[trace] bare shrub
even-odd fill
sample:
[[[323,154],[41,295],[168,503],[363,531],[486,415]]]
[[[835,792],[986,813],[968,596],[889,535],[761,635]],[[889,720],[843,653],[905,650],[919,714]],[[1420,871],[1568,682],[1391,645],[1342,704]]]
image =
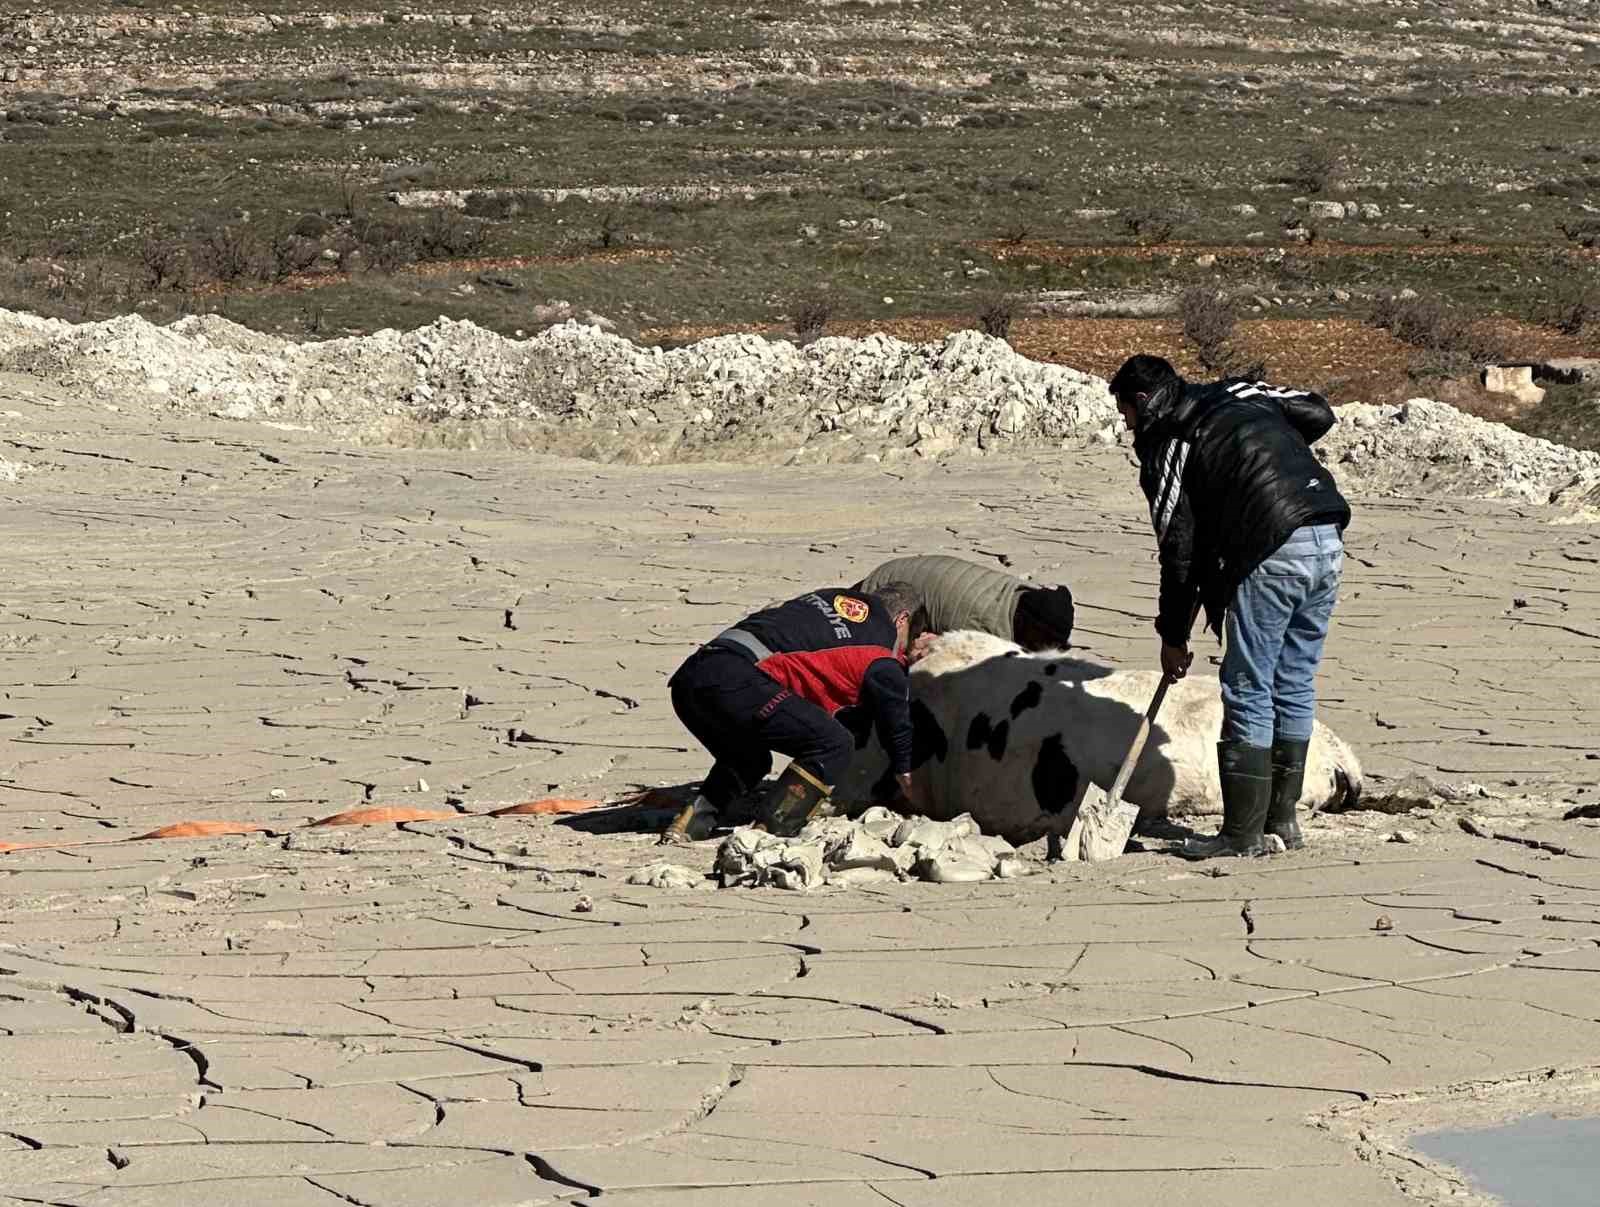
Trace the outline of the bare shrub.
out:
[[[810,291],[796,297],[788,307],[792,326],[799,344],[804,347],[822,336],[827,322],[831,319],[835,311],[834,299],[819,291]]]
[[[344,168],[339,174],[336,180],[336,212],[343,221],[350,223],[356,222],[362,214],[362,202],[360,184],[352,169]]]
[[[971,129],[1001,129],[1021,127],[1029,124],[1030,118],[1025,112],[1009,111],[1004,112],[992,110],[964,115],[958,121],[959,127]]]
[[[621,218],[616,210],[607,210],[602,214],[595,238],[595,246],[603,250],[610,249],[622,241],[623,235]]]
[[[1169,238],[1174,228],[1172,222],[1158,208],[1142,206],[1122,212],[1121,217],[1123,227],[1127,234],[1135,238],[1147,238],[1156,242],[1162,242]]]
[[[303,237],[291,230],[285,230],[275,236],[268,248],[267,278],[275,282],[280,282],[290,277],[308,270],[316,263],[321,253],[320,245],[314,240]]]
[[[1163,243],[1170,239],[1193,220],[1193,214],[1188,208],[1180,205],[1145,204],[1122,211],[1121,218],[1124,230],[1131,236],[1146,242]]]
[[[1281,178],[1281,182],[1311,193],[1321,193],[1335,191],[1345,183],[1348,173],[1346,149],[1336,143],[1324,142],[1309,142],[1301,146],[1291,167]]]
[[[1464,314],[1437,298],[1389,294],[1381,297],[1375,303],[1371,318],[1372,323],[1415,349],[1410,370],[1413,376],[1421,378],[1459,376],[1482,364],[1502,359],[1508,354],[1502,339],[1478,326]]]
[[[1192,345],[1203,367],[1214,373],[1227,372],[1234,367],[1237,357],[1233,341],[1238,318],[1237,305],[1230,296],[1208,286],[1195,286],[1183,291],[1178,300],[1178,311],[1186,340]]]
[[[1544,323],[1563,335],[1580,336],[1589,324],[1600,320],[1600,283],[1578,277],[1558,287],[1553,298],[1549,301],[1542,317]]]
[[[1372,323],[1404,342],[1418,347],[1458,345],[1464,340],[1466,324],[1458,313],[1437,298],[1397,294],[1384,294],[1375,301],[1372,313]]]
[[[321,214],[313,213],[305,213],[297,220],[293,228],[294,233],[304,238],[313,239],[320,239],[329,235],[334,229],[334,224]]]
[[[381,272],[391,273],[416,262],[421,256],[419,233],[415,228],[403,222],[377,219],[364,219],[356,224],[352,232],[367,263]]]
[[[1021,308],[1019,300],[1013,295],[998,291],[980,297],[976,312],[979,329],[986,335],[1008,341],[1012,322]]]
[[[1583,220],[1574,222],[1561,222],[1557,224],[1561,232],[1576,244],[1585,249],[1593,249],[1600,245],[1600,220]]]
[[[114,281],[108,264],[104,257],[95,257],[83,265],[78,275],[77,286],[80,317],[85,320],[94,318],[103,299],[115,292]]]
[[[1319,261],[1307,256],[1293,253],[1286,253],[1275,267],[1275,275],[1281,281],[1292,287],[1302,285],[1315,279],[1319,268]]]
[[[153,292],[169,287],[180,288],[187,279],[190,268],[189,252],[182,239],[169,231],[149,231],[142,238],[138,251],[138,258],[143,277],[142,282],[146,290]]]
[[[464,212],[468,217],[504,221],[515,217],[524,211],[522,201],[515,193],[490,191],[475,191],[467,194],[464,200]]]
[[[1032,232],[1031,227],[1025,219],[1019,217],[1011,220],[1002,229],[999,236],[1001,243],[1011,246],[1016,246],[1025,242]]]
[[[264,258],[260,238],[244,223],[216,224],[200,234],[192,250],[195,263],[207,275],[220,283],[230,284],[258,274]]]
[[[422,259],[446,259],[470,256],[480,251],[484,241],[484,232],[482,227],[466,219],[460,212],[453,209],[439,209],[430,213],[415,237]]]
[[[41,259],[23,262],[0,258],[0,294],[10,306],[79,321],[88,321],[128,309],[132,302],[124,290],[124,279],[115,272],[111,263],[104,256],[94,256],[67,264]]]

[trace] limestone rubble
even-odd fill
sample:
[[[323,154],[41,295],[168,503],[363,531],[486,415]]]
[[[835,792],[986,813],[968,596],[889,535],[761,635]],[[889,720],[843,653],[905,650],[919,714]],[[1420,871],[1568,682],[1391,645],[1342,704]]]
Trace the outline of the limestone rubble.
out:
[[[1059,365],[1030,361],[1004,342],[969,330],[920,346],[884,336],[820,339],[805,347],[756,335],[724,335],[672,350],[641,346],[588,325],[565,321],[524,340],[508,339],[466,321],[439,320],[416,330],[303,344],[255,332],[216,316],[192,316],[160,328],[135,315],[78,326],[0,310],[0,368],[158,414],[310,425],[369,442],[466,447],[516,446],[606,461],[742,460],[875,461],[965,453],[1009,453],[1116,441],[1120,424],[1103,380]],[[1420,398],[1400,406],[1350,405],[1320,448],[1351,488],[1385,492],[1579,500],[1600,485],[1600,455],[1563,448]]]

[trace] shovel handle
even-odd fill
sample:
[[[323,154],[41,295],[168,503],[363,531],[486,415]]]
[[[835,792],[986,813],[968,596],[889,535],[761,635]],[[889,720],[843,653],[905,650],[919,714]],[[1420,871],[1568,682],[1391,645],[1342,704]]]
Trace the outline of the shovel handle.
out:
[[[1154,695],[1140,722],[1138,729],[1110,790],[1108,798],[1109,804],[1113,810],[1120,805],[1124,792],[1148,740],[1154,722],[1169,689],[1176,680],[1168,674],[1164,674]],[[1190,631],[1200,614],[1203,601],[1197,601],[1192,611],[1189,626]]]
[[[1113,807],[1122,800],[1123,794],[1147,742],[1156,716],[1174,679],[1164,674],[1157,690],[1139,724],[1138,729],[1124,761],[1120,768],[1111,788],[1109,797]]]

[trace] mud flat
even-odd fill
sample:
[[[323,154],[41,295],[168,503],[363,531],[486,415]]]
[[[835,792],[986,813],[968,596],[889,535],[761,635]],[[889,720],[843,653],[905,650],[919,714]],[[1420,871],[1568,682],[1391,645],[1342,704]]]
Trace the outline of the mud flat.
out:
[[[1087,650],[1112,662],[1149,659],[1156,565],[1126,450],[1105,444],[968,459],[794,468],[708,464],[626,467],[506,451],[462,452],[356,445],[326,433],[176,413],[16,375],[0,380],[0,454],[20,472],[0,485],[0,843],[67,844],[0,855],[0,1203],[390,1205],[586,1202],[655,1207],[815,1203],[931,1207],[1025,1202],[1399,1204],[1439,1194],[1362,1136],[1364,1112],[1408,1113],[1537,1081],[1579,1092],[1600,1039],[1600,838],[1593,819],[1562,817],[1596,799],[1593,719],[1600,700],[1600,540],[1584,511],[1451,490],[1358,495],[1346,585],[1324,675],[1324,708],[1373,773],[1372,800],[1421,775],[1448,789],[1406,817],[1370,811],[1312,820],[1306,852],[1206,872],[1154,852],[977,886],[909,884],[813,894],[626,886],[627,873],[655,859],[648,810],[560,818],[475,816],[507,802],[552,796],[615,799],[638,787],[683,784],[704,769],[667,708],[662,678],[689,648],[745,609],[802,586],[847,580],[891,551],[942,548],[1074,585]],[[178,820],[253,822],[265,831],[204,839],[127,841]],[[303,828],[339,810],[385,805],[445,816],[388,825]]]

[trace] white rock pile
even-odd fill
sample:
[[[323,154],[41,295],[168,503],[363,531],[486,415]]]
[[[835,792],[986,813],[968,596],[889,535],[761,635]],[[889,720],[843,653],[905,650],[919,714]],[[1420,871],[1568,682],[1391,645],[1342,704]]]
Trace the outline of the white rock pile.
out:
[[[674,350],[638,346],[591,324],[563,322],[526,339],[509,339],[465,321],[443,319],[413,330],[303,344],[256,332],[216,316],[194,316],[161,328],[136,315],[80,326],[0,309],[0,371],[21,372],[126,408],[143,405],[162,413],[313,425],[349,439],[466,448],[508,446],[609,460],[872,461],[1116,442],[1121,427],[1103,380],[1063,366],[1031,361],[1000,340],[964,330],[935,343],[911,344],[885,336],[819,339],[806,347],[749,334],[714,337]],[[1397,407],[1351,404],[1319,447],[1345,485],[1359,491],[1516,497],[1538,502],[1583,500],[1600,488],[1600,456],[1534,439],[1419,398]]]
[[[0,309],[0,359],[6,358],[17,349],[46,342],[67,336],[74,330],[73,325],[61,320],[40,317],[27,313]]]
[[[301,344],[254,332],[215,316],[191,317],[160,328],[135,315],[75,327],[0,311],[0,370],[25,373],[124,404],[141,401],[172,411],[229,418],[295,421],[421,443],[479,443],[515,425],[519,443],[613,460],[804,455],[821,460],[871,458],[892,450],[935,456],[965,448],[1065,439],[1113,429],[1114,407],[1101,379],[1067,368],[1028,360],[1002,342],[968,330],[931,344],[910,344],[877,334],[863,339],[825,338],[803,347],[754,335],[721,336],[672,351],[642,346],[577,321],[559,324],[524,340],[507,339],[470,322],[441,319],[419,330]]]
[[[1514,497],[1537,503],[1582,501],[1600,490],[1600,454],[1576,450],[1519,433],[1503,425],[1470,416],[1446,404],[1415,398],[1398,406],[1351,404],[1338,409],[1339,422],[1317,446],[1318,452],[1332,465],[1341,482],[1368,491],[1472,497]]]

